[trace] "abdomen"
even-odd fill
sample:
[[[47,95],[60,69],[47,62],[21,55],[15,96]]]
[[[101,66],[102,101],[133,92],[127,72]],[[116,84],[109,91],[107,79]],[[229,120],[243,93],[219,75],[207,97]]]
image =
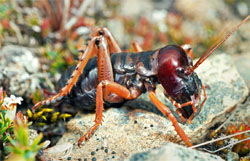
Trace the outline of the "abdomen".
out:
[[[93,59],[90,59],[81,75],[80,76],[77,82],[68,95],[64,97],[61,104],[65,104],[75,107],[73,108],[78,108],[84,110],[94,110],[95,108],[95,104],[96,88],[98,84],[97,73],[96,58],[91,58]],[[58,82],[57,87],[58,91],[65,86],[72,73],[75,69],[75,65],[70,67],[64,72],[62,76]]]
[[[114,81],[128,88],[135,86],[143,92],[145,92],[145,90],[143,82],[146,77],[149,77],[144,75],[137,68],[137,62],[143,62],[144,66],[142,71],[148,74],[151,72],[151,66],[149,63],[149,56],[154,52],[130,53],[120,53],[111,55],[111,61],[113,69],[114,77]],[[98,84],[97,63],[97,57],[90,59],[85,68],[83,72],[79,78],[76,84],[68,95],[64,97],[62,103],[84,110],[94,110],[96,101],[96,88]],[[73,66],[66,70],[66,71],[62,76],[58,83],[58,91],[62,88],[70,77],[76,66]],[[112,106],[116,104],[105,102],[105,106]],[[123,103],[123,102],[117,104]]]

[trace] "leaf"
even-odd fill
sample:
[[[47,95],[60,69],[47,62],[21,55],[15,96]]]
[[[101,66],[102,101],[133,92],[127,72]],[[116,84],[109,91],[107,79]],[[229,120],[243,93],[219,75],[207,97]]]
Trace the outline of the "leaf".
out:
[[[38,145],[42,139],[43,135],[41,134],[39,134],[34,140],[32,144],[31,145],[31,149],[33,149],[37,150],[37,147],[39,150],[42,146],[42,144]]]

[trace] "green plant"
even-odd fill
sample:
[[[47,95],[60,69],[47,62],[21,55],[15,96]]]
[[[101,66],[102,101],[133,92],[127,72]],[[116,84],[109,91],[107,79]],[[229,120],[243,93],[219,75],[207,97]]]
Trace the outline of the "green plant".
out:
[[[8,160],[14,160],[33,161],[35,160],[35,157],[39,150],[42,148],[43,144],[44,143],[39,144],[42,138],[42,134],[41,134],[37,137],[36,137],[32,143],[29,143],[29,139],[28,126],[26,118],[23,117],[22,113],[18,113],[15,119],[14,124],[14,139],[13,139],[9,137],[10,143],[11,144],[8,148],[11,153]]]
[[[2,88],[0,88],[0,140],[1,146],[2,148],[0,150],[4,152],[2,153],[4,156],[1,156],[1,160],[5,156],[6,156],[10,153],[8,160],[28,161],[32,161],[35,160],[35,157],[39,149],[41,149],[42,145],[43,144],[39,144],[42,138],[42,137],[41,133],[36,139],[34,139],[33,143],[29,143],[29,139],[28,126],[27,118],[20,112],[19,111],[16,115],[16,106],[21,103],[22,99],[21,97],[16,97],[12,95],[8,98]]]
[[[0,88],[0,139],[2,144],[3,144],[7,142],[8,142],[8,137],[13,131],[13,126],[12,122],[10,118],[6,117],[6,114],[8,111],[6,107],[6,102],[3,102],[7,99],[4,99],[6,95],[2,88]]]
[[[12,121],[8,118],[5,117],[6,112],[5,110],[1,110],[0,113],[0,138],[3,143],[7,142],[8,140],[8,138],[13,131],[13,126]]]
[[[7,154],[8,156],[8,149],[4,148],[7,146],[5,146],[9,141],[8,137],[9,138],[12,133],[13,135],[13,122],[7,117],[5,117],[6,113],[6,110],[0,110],[0,149],[1,153],[0,156],[0,160],[4,158]]]

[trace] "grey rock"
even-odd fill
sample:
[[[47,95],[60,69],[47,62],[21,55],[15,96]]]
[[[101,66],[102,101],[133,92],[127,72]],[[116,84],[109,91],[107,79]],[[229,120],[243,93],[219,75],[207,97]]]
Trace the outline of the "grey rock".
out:
[[[31,51],[28,48],[20,46],[9,45],[2,48],[0,54],[1,58],[1,62],[0,62],[2,66],[11,66],[13,65],[20,66],[20,68],[23,68],[29,72],[31,72],[33,73],[38,71],[39,67],[39,63],[38,58],[35,58]],[[12,62],[13,64],[11,64]]]
[[[227,158],[226,157],[227,161],[238,161],[240,159],[238,154],[233,152],[231,152],[229,151],[226,156]]]
[[[244,103],[239,105],[239,106],[236,110],[232,112],[232,114],[228,119],[227,124],[236,124],[234,125],[242,123],[248,124],[247,123],[249,124],[250,122],[250,96],[248,96],[248,97]]]
[[[139,99],[135,100],[135,102],[130,104],[134,109],[127,107],[107,109],[104,113],[104,122],[95,133],[88,141],[83,143],[82,147],[75,146],[73,147],[72,160],[84,157],[90,159],[94,157],[98,160],[122,160],[127,158],[132,154],[149,150],[150,149],[160,147],[169,142],[182,143],[168,119],[158,114],[156,109],[148,99],[147,94],[143,94]],[[224,54],[212,56],[197,69],[197,73],[207,87],[208,99],[200,113],[196,116],[191,124],[179,125],[182,127],[193,143],[199,143],[204,141],[204,137],[208,134],[208,129],[218,123],[223,123],[236,107],[236,105],[241,103],[248,96],[248,89],[245,83],[238,73],[232,62],[231,58]],[[88,114],[80,114],[67,123],[68,132],[64,134],[58,144],[62,144],[66,142],[77,143],[78,140],[93,124],[95,117],[95,113],[90,113]],[[171,106],[164,96],[161,88],[157,88],[157,97],[163,101],[167,105]]]
[[[48,148],[43,151],[44,155],[48,156],[52,158],[56,158],[63,159],[67,158],[72,152],[73,144],[71,143],[64,143],[62,144],[58,144],[55,146]]]
[[[13,94],[21,96],[28,97],[38,88],[40,88],[40,78],[45,78],[44,74],[39,73],[40,64],[38,58],[34,56],[34,55],[28,48],[20,46],[9,45],[4,47],[0,50],[0,86],[4,86],[11,94]]]
[[[160,148],[155,149],[140,153],[135,154],[133,155],[128,159],[125,161],[187,161],[191,160],[200,161],[223,161],[223,159],[218,156],[203,152],[191,149],[186,147],[171,143],[167,143],[167,144],[163,146]]]
[[[235,62],[236,67],[240,74],[242,76],[246,83],[249,89],[250,89],[250,71],[249,73],[250,65],[249,61],[250,59],[250,54],[248,50],[247,52],[249,53],[238,55],[233,55],[233,58]]]

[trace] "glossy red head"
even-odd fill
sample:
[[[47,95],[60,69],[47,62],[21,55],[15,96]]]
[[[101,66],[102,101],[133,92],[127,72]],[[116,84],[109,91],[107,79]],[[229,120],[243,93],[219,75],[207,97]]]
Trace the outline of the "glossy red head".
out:
[[[189,72],[193,65],[192,61],[181,47],[174,45],[169,45],[159,50],[158,59],[158,80],[165,90],[165,95],[174,99],[177,103],[182,104],[193,100],[194,106],[198,105],[199,102],[202,84],[200,80],[195,72]],[[193,113],[192,106],[186,106],[188,107],[183,107],[182,114],[187,120]]]
[[[202,56],[194,66],[191,59],[180,46],[172,45],[166,46],[160,49],[158,53],[158,68],[157,74],[158,80],[165,90],[165,95],[180,104],[186,103],[191,101],[196,108],[200,102],[200,97],[202,86],[201,80],[198,77],[194,70],[201,64],[225,41],[235,32],[237,31],[239,27],[250,19],[250,15],[249,15],[229,32],[226,36],[217,42],[209,49]],[[184,118],[189,119],[194,112],[191,105],[183,107],[179,110]]]

